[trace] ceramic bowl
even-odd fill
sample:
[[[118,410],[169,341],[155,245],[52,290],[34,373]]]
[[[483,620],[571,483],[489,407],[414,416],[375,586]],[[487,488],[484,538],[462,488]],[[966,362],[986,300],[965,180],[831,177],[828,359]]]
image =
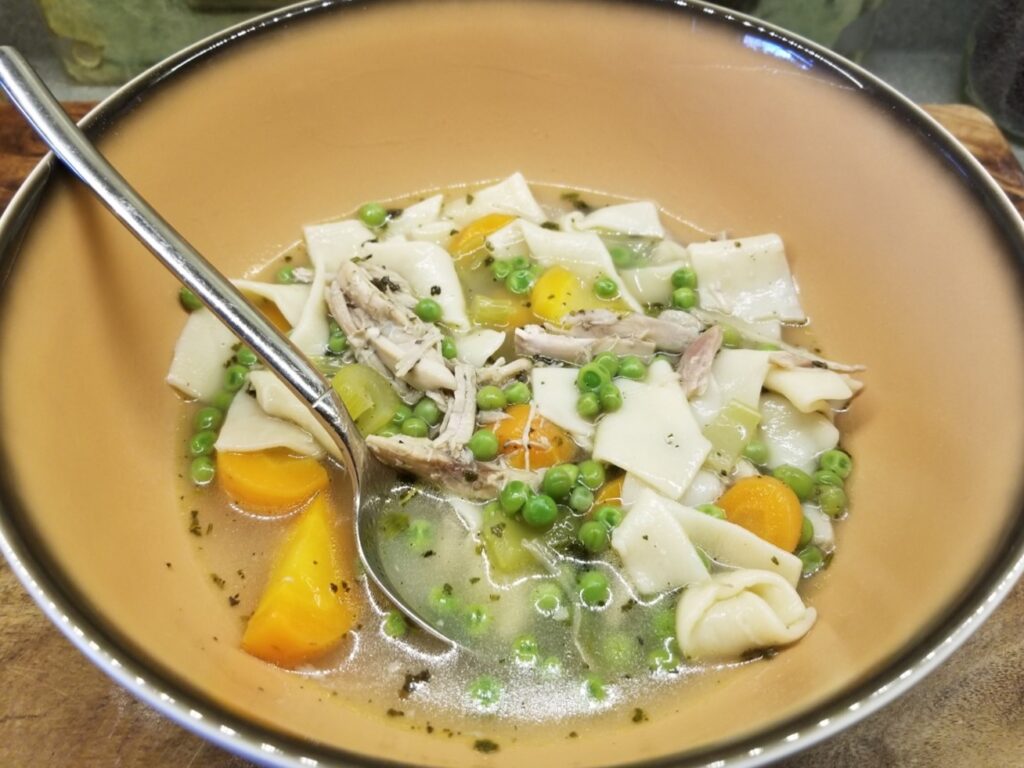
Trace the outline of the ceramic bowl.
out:
[[[673,705],[640,728],[616,716],[581,740],[519,737],[485,759],[490,765],[757,764],[823,738],[889,701],[945,658],[995,606],[1021,571],[1024,525],[1019,506],[1024,420],[1024,327],[1021,296],[1024,225],[980,167],[934,122],[864,71],[802,40],[695,2],[325,2],[293,7],[197,45],[127,85],[86,120],[91,134],[114,164],[183,234],[227,274],[238,275],[297,239],[302,224],[335,216],[365,201],[522,173],[533,180],[650,199],[708,231],[781,233],[819,341],[831,357],[868,364],[867,389],[844,424],[858,468],[836,558],[807,591],[820,622],[804,640],[768,661],[710,674],[700,684],[680,685]],[[0,336],[0,437],[3,454],[3,550],[32,595],[60,628],[103,670],[162,713],[231,750],[274,765],[480,764],[466,738],[440,738],[322,694],[316,684],[248,657],[237,648],[241,627],[197,558],[177,494],[179,402],[163,379],[182,318],[171,277],[77,185],[44,161],[6,213],[1,227],[4,274]]]

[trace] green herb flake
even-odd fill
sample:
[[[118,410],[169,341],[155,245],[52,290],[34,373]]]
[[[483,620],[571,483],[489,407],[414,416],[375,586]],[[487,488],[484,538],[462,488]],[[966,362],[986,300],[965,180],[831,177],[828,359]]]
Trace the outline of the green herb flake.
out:
[[[483,754],[490,754],[499,751],[500,747],[498,743],[490,739],[485,738],[483,739],[478,739],[474,742],[473,749]]]

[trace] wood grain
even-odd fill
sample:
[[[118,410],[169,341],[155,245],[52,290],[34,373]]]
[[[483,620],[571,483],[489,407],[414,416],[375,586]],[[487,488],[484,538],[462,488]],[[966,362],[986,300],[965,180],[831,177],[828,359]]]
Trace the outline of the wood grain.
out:
[[[86,661],[38,611],[5,564],[0,564],[0,766],[144,767],[201,766],[208,768],[243,768],[251,764],[222,752],[143,706]],[[1024,764],[1024,588],[1020,584],[995,614],[953,658],[899,701],[833,739],[783,763],[788,768],[827,766],[834,768],[956,766],[998,767]],[[1024,173],[998,130],[984,114],[965,105],[936,105],[927,108],[983,162],[1024,214]],[[10,106],[0,104],[0,210],[44,151]],[[74,117],[81,117],[92,105],[75,102],[65,106]]]

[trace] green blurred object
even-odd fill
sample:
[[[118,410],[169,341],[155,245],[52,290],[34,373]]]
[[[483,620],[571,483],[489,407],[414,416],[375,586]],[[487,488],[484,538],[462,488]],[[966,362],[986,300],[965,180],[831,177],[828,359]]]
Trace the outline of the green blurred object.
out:
[[[169,55],[200,39],[269,9],[286,5],[292,0],[116,0],[37,0],[54,38],[59,55],[68,74],[77,81],[89,84],[117,84],[125,81]]]
[[[870,45],[879,8],[886,0],[714,0],[720,4],[743,13],[747,13],[811,39],[856,60],[866,52]]]

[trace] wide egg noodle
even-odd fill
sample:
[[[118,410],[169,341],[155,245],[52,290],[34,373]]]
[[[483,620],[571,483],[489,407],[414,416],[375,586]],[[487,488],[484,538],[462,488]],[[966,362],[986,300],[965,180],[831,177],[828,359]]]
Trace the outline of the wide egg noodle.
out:
[[[307,303],[304,307],[299,321],[293,328],[290,335],[291,339],[301,351],[308,355],[318,355],[323,354],[329,335],[329,328],[325,295],[326,287],[334,277],[343,261],[359,256],[361,245],[374,238],[373,233],[358,220],[345,220],[336,222],[304,227],[304,235],[308,253],[314,269],[314,276]]]
[[[323,449],[307,431],[287,421],[269,415],[260,407],[255,398],[242,391],[234,399],[228,410],[214,447],[217,452],[252,452],[280,448],[296,454],[318,458],[323,455]]]
[[[233,356],[237,338],[215,315],[204,307],[191,312],[176,343],[173,356],[166,379],[169,384],[188,396],[207,402],[219,392],[223,384],[225,366]]]

